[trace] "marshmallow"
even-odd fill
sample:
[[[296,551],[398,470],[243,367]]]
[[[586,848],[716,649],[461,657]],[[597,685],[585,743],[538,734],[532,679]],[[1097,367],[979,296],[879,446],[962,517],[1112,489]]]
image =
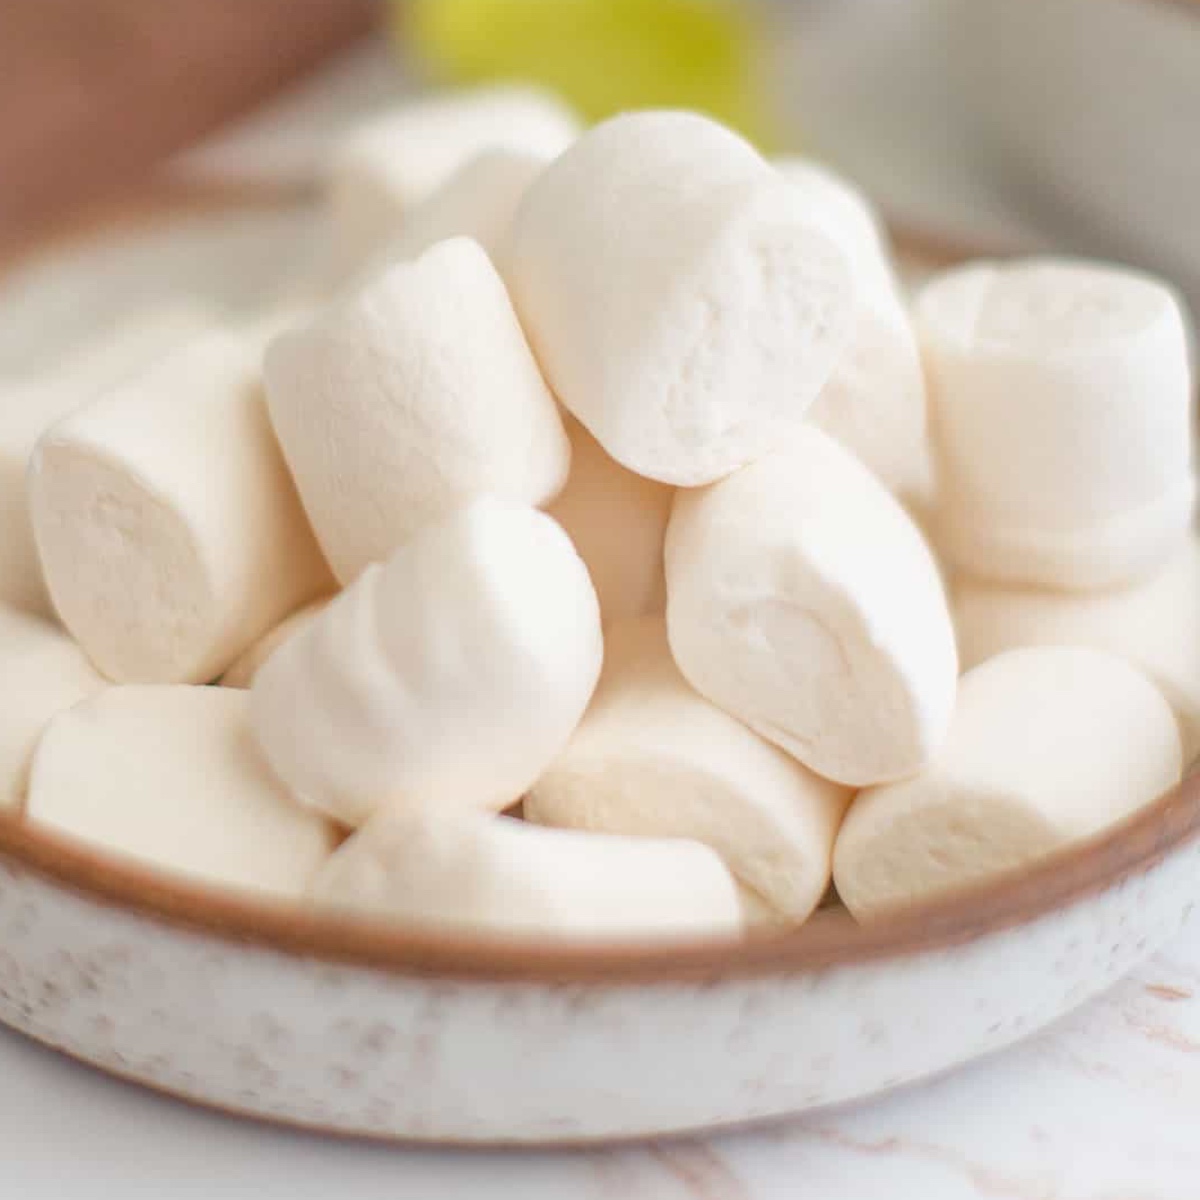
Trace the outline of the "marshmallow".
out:
[[[560,399],[620,463],[644,476],[687,487],[710,482],[765,454],[800,423],[835,366],[850,336],[855,306],[851,268],[840,246],[807,219],[793,189],[740,137],[703,117],[679,112],[644,112],[615,117],[587,133],[534,181],[516,215],[505,271],[515,303],[550,384]]]
[[[891,252],[884,224],[866,195],[839,174],[815,160],[800,155],[784,155],[773,160],[773,165],[803,199],[809,216],[839,240],[851,260],[854,273],[872,288],[880,290],[896,290],[897,284],[891,261]]]
[[[293,804],[267,771],[249,734],[247,693],[214,687],[115,687],[53,720],[33,760],[27,816],[38,824],[127,857],[198,880],[293,897],[302,894],[337,843],[331,824]]]
[[[313,297],[293,293],[277,299],[270,305],[253,316],[240,330],[261,357],[269,343],[282,334],[304,326],[311,322],[326,305]]]
[[[953,707],[957,668],[954,635],[938,569],[922,536],[897,502],[858,461],[819,430],[800,430],[787,449],[703,490],[678,494],[666,539],[669,644],[684,676],[702,694],[826,778],[856,786],[912,775],[928,761],[944,736]]]
[[[924,379],[916,341],[904,306],[894,293],[863,291],[850,346],[809,412],[812,423],[836,439],[865,463],[904,503],[923,515],[932,504],[933,472],[926,432],[926,401]]]
[[[517,207],[534,179],[550,160],[550,155],[493,147],[477,155],[459,169],[403,222],[397,237],[387,245],[378,260],[377,270],[399,261],[410,261],[438,242],[455,237],[468,237],[479,243],[494,261],[500,262]]]
[[[852,804],[836,843],[833,872],[840,897],[855,916],[864,918],[1021,867],[1075,841],[1096,834],[1168,791],[1179,781],[1182,763],[1179,737],[1170,708],[1157,689],[1135,669],[1114,656],[1082,647],[1039,647],[1009,651],[964,675],[949,737],[934,763],[914,779],[862,791]]]
[[[570,475],[562,492],[547,510],[565,529],[588,568],[599,599],[604,623],[664,611],[666,598],[663,559],[664,539],[675,489],[631,473],[611,458],[578,421],[568,418],[567,427],[572,449]]]
[[[350,133],[335,151],[332,159],[330,201],[339,263],[354,266],[395,238],[411,211],[450,179],[455,172],[483,150],[502,149],[549,159],[564,150],[579,134],[578,120],[556,97],[529,86],[500,86],[406,104],[372,117]]]
[[[324,599],[307,605],[288,617],[252,646],[228,668],[220,682],[221,686],[246,690],[250,689],[258,672],[277,650],[317,619],[331,601]]]
[[[38,443],[30,468],[30,505],[37,542],[52,599],[65,624],[100,671],[117,682],[202,683],[216,678],[245,650],[302,603],[333,588],[270,430],[252,343],[220,331],[191,344],[52,427]]]
[[[803,921],[815,909],[829,885],[834,837],[850,796],[849,790],[821,779],[691,690],[670,656],[663,620],[653,617],[618,624],[606,632],[604,672],[592,704],[568,746],[527,795],[525,819],[539,824],[627,835],[691,838],[715,849],[737,878],[792,921]]]
[[[954,612],[963,667],[972,667],[1004,651],[1026,645],[1083,644],[1121,656],[1144,672],[1163,692],[1179,719],[1186,761],[1191,762],[1200,751],[1200,542],[1194,535],[1158,573],[1131,588],[1088,593],[1069,593],[1011,587],[960,577],[953,588]]]
[[[454,239],[435,246],[414,263],[396,265],[355,297],[342,302],[309,327],[282,335],[267,348],[265,374],[271,416],[317,536],[339,580],[349,583],[370,563],[381,561],[424,525],[483,492],[540,505],[558,493],[569,473],[570,445],[557,408],[525,340],[503,284],[485,252],[470,239]]]
[[[4,685],[0,698],[0,808],[17,808],[24,799],[30,761],[43,731],[50,719],[103,689],[107,684],[90,665],[77,646],[50,623],[29,614],[0,607],[0,677]]]
[[[465,813],[413,811],[379,814],[343,845],[317,877],[310,894],[321,905],[373,913],[417,925],[468,932],[586,938],[657,937],[740,933],[745,920],[736,883],[715,853],[698,843],[684,840],[629,838],[541,828],[508,818]]]
[[[1152,573],[1181,545],[1191,516],[1194,492],[1191,465],[1191,391],[1185,323],[1174,294],[1154,280],[1120,269],[1053,260],[1032,260],[1007,266],[980,264],[952,272],[927,285],[918,299],[917,322],[928,366],[940,492],[939,541],[954,566],[984,578],[1070,589],[1118,586]]]
[[[485,497],[414,535],[384,566],[372,566],[316,620],[275,654],[257,676],[252,693],[255,731],[270,763],[299,799],[351,825],[360,825],[377,809],[398,805],[502,810],[517,801],[564,746],[587,706],[599,674],[602,656],[599,607],[585,568],[560,527],[543,512]]]
[[[923,510],[932,498],[931,467],[926,437],[926,398],[922,366],[916,340],[889,259],[885,235],[871,207],[856,189],[825,169],[803,158],[786,158],[776,164],[803,202],[805,215],[841,245],[851,263],[858,299],[858,309],[848,347],[809,411],[810,420],[857,455],[902,500]]]
[[[212,318],[200,307],[186,303],[153,310],[109,329],[72,353],[55,371],[43,376],[17,381],[0,399],[0,603],[48,617],[51,613],[28,510],[26,479],[28,464],[38,439],[49,426],[139,368],[205,328]]]

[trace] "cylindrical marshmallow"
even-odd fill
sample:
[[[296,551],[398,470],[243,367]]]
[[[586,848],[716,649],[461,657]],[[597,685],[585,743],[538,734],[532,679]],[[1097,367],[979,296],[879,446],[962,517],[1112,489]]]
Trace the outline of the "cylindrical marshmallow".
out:
[[[933,498],[933,471],[926,427],[926,401],[924,379],[915,337],[903,304],[895,294],[863,291],[848,349],[810,410],[811,421],[857,455],[903,502],[919,514],[927,513]]]
[[[483,249],[467,238],[441,242],[413,263],[397,264],[356,296],[337,305],[308,327],[284,334],[269,345],[264,365],[271,418],[318,538],[339,580],[348,584],[370,563],[381,561],[420,528],[483,492],[540,505],[558,493],[569,473],[570,447],[559,413],[520,328],[504,286]]]
[[[954,612],[962,664],[967,669],[1007,650],[1028,645],[1087,645],[1121,656],[1143,671],[1164,693],[1179,719],[1186,761],[1190,763],[1200,751],[1200,542],[1194,534],[1166,565],[1148,579],[1126,589],[1073,593],[998,585],[960,576],[953,585]]]
[[[584,712],[600,673],[602,648],[598,602],[584,566],[561,528],[542,512],[486,497],[417,533],[383,567],[372,566],[315,621],[274,655],[257,676],[252,693],[255,731],[270,763],[298,798],[350,825],[359,825],[378,809],[393,806],[503,810],[518,800],[560,751]]]
[[[436,243],[455,237],[468,237],[479,243],[494,261],[500,263],[516,210],[532,181],[545,167],[552,156],[513,149],[491,148],[470,159],[403,221],[396,237],[387,243],[371,261],[376,272],[396,262],[414,260]]]
[[[772,160],[774,166],[803,199],[806,209],[814,219],[836,236],[851,259],[855,274],[877,289],[895,289],[897,284],[891,260],[891,251],[884,224],[867,196],[846,178],[814,159],[798,155],[784,155]]]
[[[570,474],[562,492],[547,510],[565,529],[588,568],[599,599],[604,623],[665,611],[663,545],[675,489],[630,472],[610,457],[580,423],[569,417],[567,427],[572,449]]]
[[[1173,292],[1154,280],[1121,269],[1056,260],[1031,260],[1010,265],[979,264],[951,272],[928,285],[918,298],[917,321],[929,376],[940,499],[938,542],[956,567],[981,577],[1074,590],[1118,586],[1151,573],[1182,544],[1193,506],[1191,385],[1184,318]]]
[[[350,133],[332,154],[330,204],[334,225],[337,260],[346,268],[361,263],[399,234],[408,215],[480,151],[502,149],[549,158],[563,151],[578,135],[578,120],[557,98],[529,86],[498,86],[408,103],[372,117]]]
[[[559,398],[620,463],[644,476],[687,487],[710,482],[765,454],[800,423],[836,364],[850,335],[855,307],[852,275],[845,252],[807,218],[796,192],[741,138],[701,116],[675,112],[642,112],[615,117],[584,135],[534,181],[517,212],[505,270],[516,304],[547,378]]]
[[[337,843],[334,828],[324,819],[295,805],[265,767],[249,732],[247,693],[218,687],[116,687],[56,718],[49,726],[34,758],[27,811],[30,820],[124,858],[130,858],[193,879],[295,898],[304,892]]]
[[[325,306],[325,302],[310,295],[301,295],[293,293],[276,299],[273,303],[253,316],[241,330],[261,356],[271,341],[283,334],[305,326],[312,321]]]
[[[332,588],[329,572],[317,548],[269,425],[253,343],[223,332],[201,338],[51,428],[39,442],[30,468],[30,505],[38,547],[51,597],[66,626],[101,672],[117,682],[206,683],[216,678],[245,650],[297,607]]]
[[[924,510],[932,496],[931,467],[926,435],[926,401],[924,377],[916,338],[894,276],[882,228],[865,198],[850,184],[808,159],[786,158],[776,165],[800,198],[806,216],[841,245],[851,263],[859,305],[848,347],[809,412],[810,420],[857,455],[902,500]]]
[[[0,606],[0,755],[0,808],[16,808],[24,801],[30,762],[46,724],[54,717],[108,686],[75,644],[56,627],[40,618]]]
[[[181,303],[141,314],[95,336],[48,375],[20,380],[0,396],[0,602],[38,615],[51,616],[52,609],[43,578],[28,509],[26,475],[36,442],[48,427],[168,351],[212,324],[212,317],[199,305]]]
[[[669,644],[684,675],[698,691],[823,776],[852,786],[910,776],[929,761],[945,734],[953,707],[957,670],[954,634],[938,570],[925,540],[899,504],[861,463],[818,429],[801,430],[786,449],[705,489],[678,494],[666,538]]]
[[[790,921],[804,921],[816,907],[829,885],[834,837],[850,797],[849,790],[818,777],[725,712],[703,699],[686,683],[670,655],[663,619],[650,616],[607,629],[604,670],[593,703],[564,751],[531,789],[524,806],[525,819],[539,824],[624,835],[692,838],[715,850],[739,880]]]
[[[252,646],[230,666],[220,680],[221,686],[245,690],[250,689],[259,671],[278,649],[297,635],[320,616],[331,601],[326,598],[308,604],[289,616]]]
[[[632,838],[541,828],[508,818],[466,813],[412,811],[377,815],[341,847],[317,878],[310,895],[321,905],[367,912],[415,925],[464,932],[563,938],[648,938],[738,934],[746,921],[735,880],[716,854],[696,841]]]
[[[840,897],[853,914],[863,919],[1024,866],[1066,845],[1098,833],[1170,790],[1180,779],[1182,761],[1179,737],[1171,709],[1159,691],[1139,672],[1117,657],[1083,647],[1033,647],[1007,652],[964,675],[950,734],[934,763],[913,779],[862,791],[851,805],[835,846],[834,875]]]

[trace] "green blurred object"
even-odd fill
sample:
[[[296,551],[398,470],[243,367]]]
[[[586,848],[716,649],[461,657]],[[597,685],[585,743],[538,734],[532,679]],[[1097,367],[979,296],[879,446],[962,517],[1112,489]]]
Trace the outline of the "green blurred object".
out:
[[[645,107],[685,107],[704,111],[736,128],[766,149],[773,140],[756,68],[761,61],[759,43],[761,31],[752,5],[740,0],[393,0],[395,32],[432,72],[446,82],[463,84],[519,79],[538,83],[558,91],[590,121],[627,109]]]

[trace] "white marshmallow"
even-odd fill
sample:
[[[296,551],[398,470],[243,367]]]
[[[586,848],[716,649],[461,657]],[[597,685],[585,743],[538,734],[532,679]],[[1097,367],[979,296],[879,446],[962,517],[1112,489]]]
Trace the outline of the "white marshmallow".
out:
[[[486,497],[417,533],[383,567],[373,566],[300,635],[284,645],[257,675],[252,693],[255,730],[270,763],[299,799],[351,825],[360,825],[377,809],[398,805],[502,810],[518,800],[563,747],[587,706],[599,675],[602,651],[598,605],[586,569],[558,524],[541,512]]]
[[[810,420],[857,455],[903,501],[924,512],[931,500],[932,476],[926,433],[926,402],[924,376],[916,339],[890,262],[885,233],[866,199],[850,184],[806,158],[784,158],[776,164],[803,202],[805,215],[841,244],[852,266],[859,305],[848,347],[809,411]]]
[[[279,648],[296,636],[318,618],[332,600],[324,599],[306,605],[288,617],[252,646],[228,668],[220,681],[221,686],[245,690],[250,689],[258,672]]]
[[[950,734],[935,762],[914,779],[862,791],[852,804],[836,843],[833,871],[840,897],[854,915],[864,918],[1021,867],[1075,841],[1094,835],[1168,791],[1180,778],[1182,762],[1178,732],[1169,706],[1155,687],[1126,662],[1105,653],[1081,647],[1040,647],[1010,651],[964,675]]]
[[[701,693],[826,778],[855,786],[911,775],[929,761],[945,734],[953,707],[957,668],[954,635],[939,572],[927,545],[907,514],[865,467],[823,433],[811,428],[799,432],[787,449],[703,490],[678,494],[667,536],[668,626],[672,651],[685,677]]]
[[[93,695],[107,686],[73,641],[46,620],[24,613],[0,607],[0,680],[4,681],[0,697],[0,808],[18,808],[25,796],[30,761],[47,722],[58,714]]]
[[[811,421],[856,454],[899,499],[924,514],[932,500],[933,486],[931,456],[927,439],[925,383],[916,339],[903,303],[894,292],[874,292],[865,288],[860,291],[860,301],[850,345],[810,411]]]
[[[28,510],[26,479],[28,465],[38,438],[50,425],[108,389],[128,375],[210,325],[212,318],[201,306],[183,303],[153,310],[105,331],[75,351],[52,373],[6,385],[0,401],[0,602],[39,615],[51,616],[51,604],[45,587]]]
[[[800,155],[785,155],[772,160],[774,166],[803,199],[808,213],[839,240],[850,257],[855,274],[876,290],[897,290],[897,285],[885,226],[867,196],[847,179],[815,160]]]
[[[1071,589],[1117,586],[1151,573],[1182,544],[1193,508],[1191,393],[1185,324],[1174,294],[1152,279],[1114,268],[1052,260],[1032,260],[1007,266],[976,265],[946,274],[925,287],[918,300],[917,321],[929,372],[940,495],[938,540],[953,565],[979,577]]]
[[[534,181],[517,212],[505,271],[518,309],[552,389],[615,459],[641,475],[686,487],[710,482],[765,454],[801,422],[847,344],[855,308],[851,271],[845,253],[806,218],[795,193],[743,139],[701,116],[675,112],[643,112],[616,117],[587,133]]]
[[[565,529],[588,568],[600,602],[602,615],[606,624],[639,615],[664,612],[666,599],[663,560],[664,539],[674,493],[672,488],[630,472],[610,457],[581,424],[569,417],[567,427],[572,449],[570,475],[562,492],[547,510]]]
[[[203,683],[218,677],[238,656],[300,604],[333,588],[270,429],[252,343],[221,331],[196,341],[52,427],[38,443],[30,468],[30,510],[48,586],[59,615],[98,669],[116,682]]]
[[[47,730],[33,762],[27,814],[32,821],[110,851],[194,879],[293,897],[303,892],[336,845],[335,831],[327,821],[293,804],[263,764],[249,731],[247,694],[223,688],[181,687],[116,687],[56,718]]]
[[[340,848],[316,880],[310,895],[322,905],[368,912],[417,925],[465,932],[582,938],[669,937],[739,933],[745,920],[736,883],[715,853],[698,843],[684,840],[630,838],[541,828],[508,818],[464,813],[415,811],[379,814]]]
[[[242,332],[261,357],[269,343],[282,334],[303,327],[315,319],[321,310],[325,307],[325,303],[310,296],[291,294],[280,298],[250,319],[242,328]]]
[[[414,210],[402,224],[397,237],[386,246],[377,261],[377,270],[393,263],[415,259],[436,243],[455,237],[468,237],[479,243],[494,261],[500,264],[515,213],[529,186],[550,160],[550,155],[503,148],[492,148],[482,152],[463,165],[436,191]]]
[[[1088,593],[1071,593],[1003,586],[959,576],[953,587],[954,613],[963,667],[970,668],[1004,651],[1026,645],[1087,645],[1121,656],[1144,672],[1163,692],[1179,719],[1186,761],[1191,762],[1200,751],[1200,542],[1194,534],[1168,564],[1147,580],[1129,588]]]
[[[562,152],[579,134],[578,120],[555,96],[528,86],[497,86],[405,104],[373,117],[352,131],[334,151],[330,168],[331,182],[330,202],[335,230],[336,259],[345,266],[353,266],[380,249],[401,231],[404,219],[467,162],[487,149],[501,149],[550,158]]]
[[[381,561],[424,525],[483,492],[540,505],[559,492],[569,473],[570,445],[557,408],[522,333],[503,284],[483,249],[468,239],[454,239],[435,246],[414,263],[396,265],[356,296],[336,306],[309,327],[282,335],[269,346],[264,364],[271,417],[320,542],[339,580],[348,584],[370,563]]]
[[[834,837],[850,797],[849,790],[819,778],[692,690],[670,656],[663,619],[651,616],[612,627],[606,632],[604,673],[591,706],[565,750],[528,793],[524,809],[526,819],[539,824],[627,835],[693,838],[715,850],[742,883],[792,921],[804,921],[817,906],[829,885]]]

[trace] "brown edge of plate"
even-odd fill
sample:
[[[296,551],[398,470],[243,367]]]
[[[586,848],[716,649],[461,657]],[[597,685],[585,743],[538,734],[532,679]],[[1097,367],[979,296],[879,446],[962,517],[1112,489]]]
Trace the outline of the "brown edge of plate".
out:
[[[1031,922],[1144,873],[1200,837],[1200,771],[1192,771],[1178,787],[1106,831],[1028,868],[859,926],[843,910],[822,910],[795,931],[753,935],[742,941],[723,939],[572,943],[522,938],[476,937],[399,928],[384,921],[321,912],[247,893],[210,887],[176,878],[132,861],[104,855],[79,842],[37,828],[15,813],[0,813],[0,862],[89,900],[168,927],[306,959],[372,969],[401,976],[442,977],[467,981],[666,985],[802,973],[942,950]],[[74,217],[35,247],[25,247],[17,259],[114,229],[127,230],[181,213],[302,200],[294,190],[190,190],[169,186],[139,192]],[[929,230],[893,229],[899,251],[936,267],[974,256],[999,257],[1013,250],[968,245]]]
[[[435,976],[482,982],[661,984],[716,982],[730,978],[796,974],[942,950],[1034,921],[1143,874],[1200,838],[1200,772],[1194,772],[1177,788],[1096,837],[1070,847],[1029,867],[860,926],[842,910],[822,910],[795,931],[754,935],[741,942],[715,938],[680,941],[571,943],[521,938],[477,937],[400,928],[385,921],[315,911],[291,904],[178,879],[139,864],[98,853],[79,842],[33,827],[17,814],[0,814],[0,861],[19,872],[26,871],[79,896],[167,926],[312,960],[375,969],[402,976]]]

